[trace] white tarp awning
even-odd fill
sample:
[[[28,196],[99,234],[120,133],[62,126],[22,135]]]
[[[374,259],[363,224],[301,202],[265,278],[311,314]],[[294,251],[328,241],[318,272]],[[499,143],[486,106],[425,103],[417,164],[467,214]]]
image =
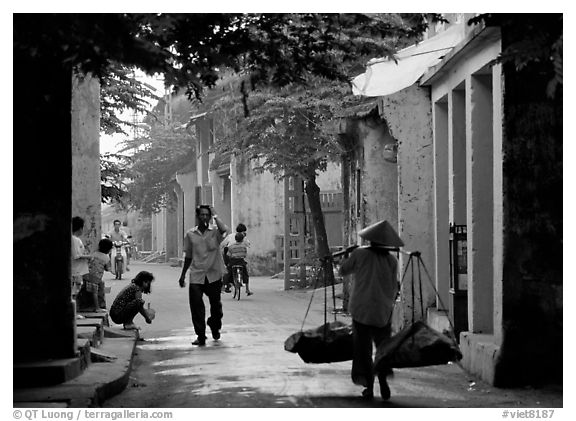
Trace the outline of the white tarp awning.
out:
[[[431,67],[437,64],[463,37],[464,32],[461,24],[452,26],[440,33],[415,45],[411,46],[399,51],[396,55],[397,63],[387,58],[373,59],[368,62],[366,72],[354,78],[352,82],[353,88],[353,94],[372,97],[389,95],[405,88],[413,84]]]

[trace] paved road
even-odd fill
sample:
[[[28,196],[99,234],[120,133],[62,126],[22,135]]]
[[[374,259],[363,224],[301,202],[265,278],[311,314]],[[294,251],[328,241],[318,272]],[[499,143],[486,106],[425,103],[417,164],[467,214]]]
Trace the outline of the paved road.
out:
[[[397,370],[391,383],[392,397],[388,403],[377,399],[369,403],[360,398],[361,387],[352,384],[349,374],[351,362],[328,364],[305,364],[298,356],[283,350],[284,339],[300,329],[310,298],[310,291],[283,291],[283,280],[258,277],[251,280],[254,295],[238,301],[233,300],[230,294],[223,295],[224,315],[221,341],[208,340],[206,347],[200,348],[190,345],[194,337],[188,306],[187,289],[180,289],[177,281],[181,269],[159,264],[134,264],[128,275],[133,276],[140,270],[148,270],[155,274],[152,294],[146,298],[157,311],[157,317],[152,325],[146,325],[141,318],[135,321],[142,327],[143,342],[139,343],[129,384],[124,392],[106,402],[104,407],[175,408],[207,407],[212,408],[240,407],[263,408],[318,407],[322,408],[381,407],[411,408],[432,407],[488,408],[537,407],[562,407],[562,394],[558,391],[526,389],[505,390],[493,388],[467,375],[456,365]],[[320,289],[315,295],[312,308],[306,320],[305,328],[315,327],[323,323],[323,297]],[[112,291],[108,299],[110,306],[112,298],[129,280],[116,281],[105,278]]]

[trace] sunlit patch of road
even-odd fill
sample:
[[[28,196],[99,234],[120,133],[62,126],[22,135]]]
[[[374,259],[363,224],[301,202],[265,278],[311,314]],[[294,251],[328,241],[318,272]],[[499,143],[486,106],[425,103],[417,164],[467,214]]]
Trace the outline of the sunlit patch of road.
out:
[[[195,387],[189,391],[195,395],[207,395],[234,389],[245,394],[256,393],[265,393],[280,396],[308,396],[320,393],[328,393],[332,396],[351,393],[337,384],[347,381],[351,362],[330,364],[330,371],[321,365],[308,365],[302,362],[296,354],[289,353],[283,349],[283,341],[293,329],[292,325],[277,325],[272,329],[268,326],[265,334],[261,334],[261,325],[227,325],[222,331],[222,340],[214,341],[209,338],[205,347],[198,347],[191,344],[192,330],[181,330],[162,337],[148,338],[138,346],[141,352],[163,352],[163,358],[153,363],[153,368],[156,376],[177,377],[185,383],[193,383]]]

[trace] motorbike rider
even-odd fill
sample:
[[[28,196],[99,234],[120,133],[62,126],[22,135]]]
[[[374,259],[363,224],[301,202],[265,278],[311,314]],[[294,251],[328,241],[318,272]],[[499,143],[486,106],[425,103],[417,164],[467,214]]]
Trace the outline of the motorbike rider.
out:
[[[123,272],[128,272],[129,270],[126,251],[126,245],[129,241],[128,236],[125,231],[120,229],[121,225],[121,221],[117,219],[113,221],[114,229],[106,235],[113,243],[120,242],[124,243],[121,249],[121,254],[123,258],[124,269]],[[116,247],[113,247],[111,257],[111,272],[115,274],[115,265]]]

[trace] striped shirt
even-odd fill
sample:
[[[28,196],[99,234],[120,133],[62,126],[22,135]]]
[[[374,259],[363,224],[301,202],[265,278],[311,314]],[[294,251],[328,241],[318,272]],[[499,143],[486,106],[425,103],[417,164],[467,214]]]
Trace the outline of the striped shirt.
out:
[[[246,258],[247,254],[247,246],[243,243],[245,242],[236,242],[228,246],[228,254],[230,258],[239,258],[243,259]]]

